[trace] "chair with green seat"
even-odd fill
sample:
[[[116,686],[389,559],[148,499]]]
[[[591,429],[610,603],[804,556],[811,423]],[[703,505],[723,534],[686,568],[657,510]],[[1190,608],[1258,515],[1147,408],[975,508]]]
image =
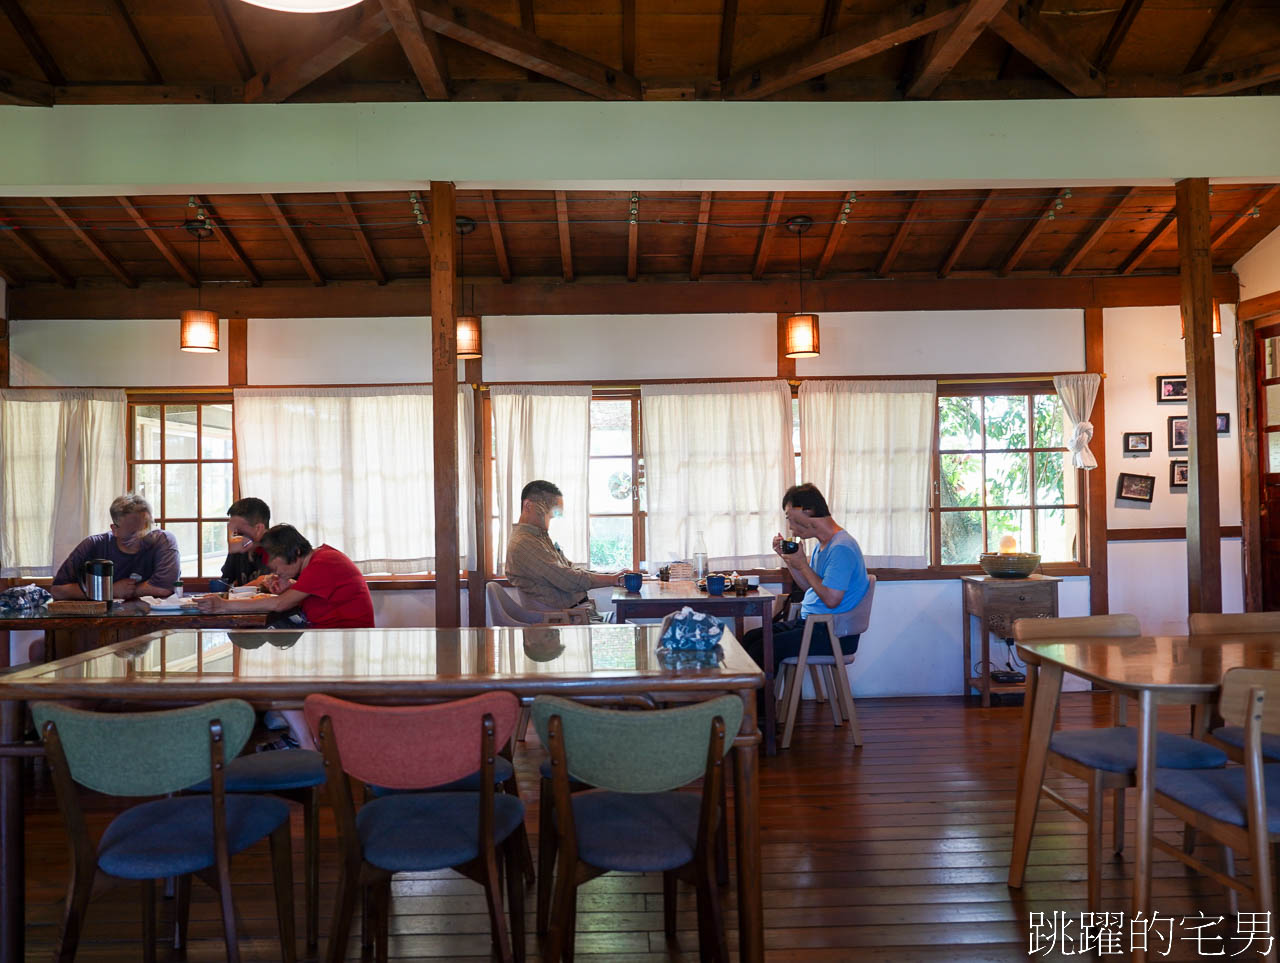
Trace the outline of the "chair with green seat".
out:
[[[533,723],[550,752],[552,794],[557,831],[555,903],[546,940],[545,960],[573,959],[577,887],[608,871],[663,872],[664,922],[668,939],[675,936],[676,879],[696,884],[701,959],[728,961],[724,923],[716,887],[715,842],[718,826],[725,817],[722,800],[723,760],[740,727],[744,705],[738,696],[726,695],[704,702],[675,708],[637,712],[598,708],[555,697],[537,696],[533,706]],[[675,791],[702,777],[701,793]],[[573,781],[596,788],[572,793]]]
[[[254,709],[242,700],[228,699],[182,709],[118,714],[94,712],[50,703],[34,703],[31,712],[44,738],[58,801],[70,837],[72,871],[57,957],[58,961],[73,961],[96,873],[143,883],[143,960],[155,961],[155,879],[178,877],[178,949],[184,944],[192,874],[205,879],[219,893],[228,962],[240,960],[230,877],[230,857],[262,839],[270,840],[282,958],[289,963],[296,959],[288,805],[269,796],[225,793],[225,760],[241,750],[254,726]],[[99,793],[131,797],[164,796],[184,790],[208,779],[210,794],[170,796],[134,805],[114,818],[95,847],[87,836],[77,784]]]

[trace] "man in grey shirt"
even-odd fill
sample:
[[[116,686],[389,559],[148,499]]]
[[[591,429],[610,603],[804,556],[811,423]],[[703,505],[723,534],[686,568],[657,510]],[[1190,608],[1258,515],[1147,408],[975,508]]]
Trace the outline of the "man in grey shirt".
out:
[[[180,574],[180,556],[176,537],[167,530],[152,530],[153,516],[148,502],[139,495],[130,493],[116,498],[109,507],[112,520],[110,532],[90,536],[81,541],[57,570],[50,591],[55,599],[85,599],[81,585],[84,563],[92,559],[106,559],[113,563],[113,598],[130,599],[146,595],[166,597],[172,593]]]

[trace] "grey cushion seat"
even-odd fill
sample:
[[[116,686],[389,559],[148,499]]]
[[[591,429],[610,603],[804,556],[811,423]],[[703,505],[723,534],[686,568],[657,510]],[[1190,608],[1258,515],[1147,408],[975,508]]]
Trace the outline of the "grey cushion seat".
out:
[[[1242,766],[1228,769],[1197,771],[1157,769],[1155,785],[1156,790],[1192,809],[1219,821],[1242,827],[1246,826],[1246,771]],[[1263,766],[1265,790],[1267,799],[1267,833],[1280,832],[1280,764]]]
[[[701,803],[699,794],[676,791],[650,794],[621,793],[596,790],[573,795],[574,818],[580,859],[595,867],[622,871],[647,872],[674,869],[690,863],[695,855]]]
[[[1244,728],[1239,726],[1225,726],[1213,731],[1212,735],[1222,742],[1235,747],[1243,749],[1244,745]],[[1261,751],[1264,759],[1280,762],[1280,735],[1273,735],[1264,733],[1261,738]]]
[[[397,793],[376,799],[361,807],[355,819],[365,861],[391,872],[428,870],[458,866],[479,856],[478,832],[479,793],[431,793]],[[517,797],[497,793],[494,797],[494,842],[501,843],[524,822],[524,806]]]
[[[1137,769],[1137,728],[1124,726],[1101,729],[1071,730],[1055,732],[1049,745],[1052,751],[1087,766],[1113,772],[1123,772]],[[1207,743],[1170,733],[1158,732],[1156,737],[1157,767],[1172,769],[1205,769],[1225,766],[1228,760],[1226,754]]]

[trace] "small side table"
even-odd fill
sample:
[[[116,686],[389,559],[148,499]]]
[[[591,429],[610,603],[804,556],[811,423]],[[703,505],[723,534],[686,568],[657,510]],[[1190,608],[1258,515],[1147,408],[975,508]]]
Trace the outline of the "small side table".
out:
[[[1024,683],[992,683],[990,659],[990,638],[992,634],[1003,639],[1013,637],[1012,623],[1019,618],[1058,617],[1058,584],[1063,580],[1057,577],[1037,575],[1016,579],[981,576],[962,576],[963,610],[963,693],[967,696],[971,688],[981,692],[983,707],[990,707],[992,693],[1023,691]],[[981,636],[981,667],[979,676],[972,676],[971,620],[978,619]]]

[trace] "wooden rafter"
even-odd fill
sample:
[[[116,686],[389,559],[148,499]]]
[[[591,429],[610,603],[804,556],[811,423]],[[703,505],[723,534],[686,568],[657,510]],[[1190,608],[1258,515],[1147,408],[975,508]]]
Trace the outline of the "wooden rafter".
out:
[[[831,228],[814,274],[816,281],[824,278],[833,257],[837,249],[848,219],[852,204],[856,201],[852,192],[841,201],[832,221]]]
[[[1045,203],[1035,219],[1026,229],[998,271],[999,275],[1003,277],[1012,272],[1038,235],[1048,223],[1054,211],[1062,206],[1063,201],[1072,194],[1068,188],[1059,191]]]
[[[1146,259],[1154,247],[1158,243],[1170,233],[1176,230],[1176,212],[1171,210],[1165,214],[1160,222],[1138,245],[1121,266],[1119,273],[1123,275],[1129,275]]]
[[[1141,10],[1144,0],[1126,0],[1118,13],[1105,40],[1094,59],[1094,63],[1098,69],[1104,73],[1110,69],[1115,57],[1132,27],[1134,21]]]
[[[637,191],[633,191],[629,196],[630,200],[628,232],[627,281],[636,281],[638,277],[638,218],[639,196]]]
[[[723,0],[717,64],[718,66],[717,77],[722,84],[727,83],[731,76],[734,43],[737,23],[738,7],[738,0]]]
[[[65,77],[34,27],[26,15],[19,0],[0,0],[0,8],[6,15],[29,54],[43,72],[46,81],[55,86],[62,86],[66,84]]]
[[[907,211],[888,249],[885,254],[877,271],[877,275],[881,277],[887,277],[893,264],[899,254],[909,234],[914,221],[919,217],[923,206],[923,200],[921,192],[915,192],[912,197]]]
[[[266,68],[245,83],[244,100],[249,103],[282,101],[330,71],[391,30],[391,23],[380,6],[361,5],[352,9],[340,18],[329,32],[310,48],[296,53]]]
[[[1102,237],[1106,233],[1111,229],[1124,207],[1138,192],[1138,188],[1130,188],[1117,201],[1102,221],[1097,224],[1087,237],[1082,240],[1069,255],[1058,271],[1059,276],[1067,276],[1076,268]]]
[[[231,231],[219,217],[208,200],[197,195],[196,200],[198,204],[205,212],[205,219],[229,256],[237,264],[254,287],[262,286],[262,279],[244,253]]]
[[[224,46],[231,58],[242,81],[249,81],[256,73],[250,56],[244,44],[243,39],[227,7],[227,0],[206,0],[222,37]]]
[[[621,0],[621,43],[623,70],[625,74],[635,75],[636,47],[636,0]]]
[[[54,87],[47,83],[15,74],[4,70],[0,70],[0,104],[23,106],[52,107],[54,102]]]
[[[1180,79],[1180,90],[1185,95],[1221,95],[1244,90],[1280,79],[1280,50],[1273,50],[1256,56],[1213,65],[1196,72],[1183,75]]]
[[[521,29],[530,35],[536,36],[536,21],[533,0],[519,0],[519,4],[521,23]],[[528,80],[535,82],[540,81],[544,78],[535,72],[530,70],[527,74]]]
[[[567,282],[574,281],[574,276],[571,246],[571,240],[565,191],[554,191],[560,253],[561,257],[563,278]]]
[[[357,214],[346,192],[336,192],[336,198],[352,230],[352,234],[363,254],[372,274],[379,285],[387,284],[387,277],[374,252]]]
[[[820,40],[746,68],[733,75],[724,86],[725,97],[731,99],[754,99],[770,95],[814,77],[869,58],[901,44],[950,25],[960,15],[961,9],[951,0],[907,0],[869,21],[861,21]]]
[[[946,278],[953,268],[975,234],[980,221],[992,203],[995,197],[995,191],[987,191],[965,228],[944,261],[938,272],[938,278]]]
[[[326,282],[301,240],[295,229],[289,222],[274,195],[267,193],[263,193],[262,198],[285,237],[294,253],[314,285],[319,286],[325,286]]]
[[[531,34],[502,20],[471,8],[458,6],[443,0],[416,0],[419,15],[426,28],[502,60],[525,68],[600,98],[610,100],[640,100],[642,93],[641,83],[637,78]]]
[[[139,228],[183,280],[191,287],[197,287],[199,282],[194,274],[181,259],[173,247],[150,223],[131,201],[128,197],[118,197],[120,204]]]
[[[163,78],[158,66],[151,54],[137,28],[136,24],[122,0],[110,0],[110,4],[116,15],[130,36],[144,64],[146,75],[146,82],[152,84],[163,84]]]
[[[500,219],[498,213],[495,196],[493,190],[483,190],[483,197],[486,214],[499,271],[504,283],[511,283],[513,278]]]
[[[712,197],[712,192],[703,191],[700,196],[699,211],[690,270],[690,281],[697,281],[701,277]]]
[[[760,280],[765,272],[782,206],[785,196],[785,192],[771,192],[769,199],[764,222],[759,237],[756,256],[752,274],[753,280]]]
[[[134,288],[138,286],[138,282],[129,274],[115,257],[103,247],[53,198],[45,198],[44,202],[85,246],[98,258],[118,280],[127,287]]]
[[[1224,0],[1215,12],[1213,19],[1189,60],[1185,68],[1184,73],[1192,73],[1204,68],[1217,51],[1245,4],[1245,0]]]
[[[1211,251],[1219,248],[1224,243],[1258,211],[1273,200],[1280,192],[1280,184],[1262,190],[1244,207],[1237,212],[1212,236],[1210,247]]]
[[[64,287],[75,288],[75,282],[71,275],[46,253],[34,239],[29,238],[25,230],[14,225],[12,217],[0,211],[0,223],[8,224],[8,229],[0,230],[0,236],[8,236],[26,255],[37,263]]]
[[[921,98],[930,96],[968,51],[990,22],[1009,0],[970,0],[954,24],[935,33],[932,38],[932,44],[924,63],[909,85],[905,95],[910,98]]]
[[[835,33],[843,0],[825,0],[818,35],[819,39]]]
[[[1105,76],[1082,55],[1065,45],[1043,21],[1040,16],[1027,9],[1025,4],[1018,4],[1012,12],[1010,8],[1001,9],[990,23],[990,28],[1025,57],[1077,96],[1086,97],[1104,96],[1106,92]]]
[[[391,24],[401,47],[427,100],[449,100],[449,81],[442,48],[439,38],[434,32],[424,30],[413,0],[381,0],[381,6]]]

